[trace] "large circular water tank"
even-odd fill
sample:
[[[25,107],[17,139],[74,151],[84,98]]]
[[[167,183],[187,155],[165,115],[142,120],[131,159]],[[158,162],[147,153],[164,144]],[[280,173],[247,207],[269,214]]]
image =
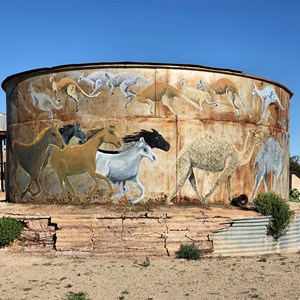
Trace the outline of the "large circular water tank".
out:
[[[8,140],[7,145],[7,199],[14,202],[51,203],[111,203],[115,205],[145,203],[162,204],[228,202],[244,193],[250,201],[261,191],[272,190],[284,197],[288,198],[289,134],[289,101],[292,94],[287,88],[275,82],[236,71],[189,65],[122,63],[104,63],[102,64],[72,65],[34,70],[10,76],[1,84],[7,95]]]

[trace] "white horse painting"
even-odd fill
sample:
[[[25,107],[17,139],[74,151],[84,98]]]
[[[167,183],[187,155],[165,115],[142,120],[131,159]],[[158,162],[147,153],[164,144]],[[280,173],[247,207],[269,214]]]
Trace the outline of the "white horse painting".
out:
[[[156,155],[152,151],[149,145],[145,143],[144,138],[140,138],[139,141],[126,144],[125,145],[122,150],[118,153],[100,152],[98,151],[96,155],[96,168],[97,172],[105,176],[114,184],[118,184],[120,191],[119,193],[113,195],[112,198],[119,198],[125,195],[125,193],[129,191],[128,187],[126,186],[126,182],[130,182],[140,190],[140,196],[129,201],[130,204],[134,204],[139,202],[143,198],[145,194],[145,190],[144,186],[140,183],[137,177],[138,175],[140,163],[142,158],[146,157],[153,163],[156,159]]]

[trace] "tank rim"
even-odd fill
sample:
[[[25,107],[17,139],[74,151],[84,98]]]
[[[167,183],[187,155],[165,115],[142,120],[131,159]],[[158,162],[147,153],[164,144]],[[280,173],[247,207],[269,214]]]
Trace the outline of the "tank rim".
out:
[[[21,82],[29,78],[55,72],[71,71],[72,70],[76,71],[84,68],[87,69],[92,69],[109,67],[120,68],[153,68],[176,69],[200,71],[215,72],[223,74],[232,75],[258,80],[270,83],[275,85],[285,90],[290,96],[292,99],[293,94],[287,87],[275,81],[270,80],[265,78],[244,73],[243,71],[204,66],[200,65],[188,64],[162,63],[134,62],[126,62],[107,62],[89,63],[71,64],[61,65],[50,67],[41,68],[33,69],[22,72],[17,73],[9,76],[2,82],[1,86],[4,91],[7,92],[9,86],[14,82],[14,87],[18,85]]]

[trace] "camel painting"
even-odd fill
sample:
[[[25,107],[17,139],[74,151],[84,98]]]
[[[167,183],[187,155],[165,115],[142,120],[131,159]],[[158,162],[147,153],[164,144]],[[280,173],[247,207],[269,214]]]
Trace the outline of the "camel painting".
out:
[[[251,203],[263,178],[266,193],[268,190],[268,174],[271,173],[274,175],[272,184],[271,191],[275,191],[278,178],[280,177],[280,190],[282,193],[282,173],[285,161],[287,145],[289,140],[288,134],[285,133],[283,139],[283,147],[281,147],[279,142],[273,136],[269,136],[264,142],[264,146],[258,153],[255,160],[254,165],[254,171],[257,170],[255,178],[255,183],[252,194],[250,199]]]
[[[230,140],[218,137],[212,134],[207,134],[197,138],[182,152],[178,159],[178,176],[176,184],[167,200],[168,204],[172,204],[171,200],[183,186],[187,179],[189,180],[196,194],[201,202],[204,203],[208,200],[223,180],[227,179],[227,184],[228,200],[231,201],[231,176],[238,166],[246,165],[250,161],[255,147],[260,141],[260,135],[251,129],[248,132],[242,151],[239,151],[235,145]],[[201,197],[198,191],[196,179],[192,168],[196,168],[215,173],[220,172],[220,173],[214,185],[204,197]]]

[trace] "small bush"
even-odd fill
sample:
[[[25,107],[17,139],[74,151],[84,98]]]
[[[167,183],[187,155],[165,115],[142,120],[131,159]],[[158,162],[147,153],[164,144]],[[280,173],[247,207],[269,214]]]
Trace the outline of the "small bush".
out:
[[[4,218],[0,219],[0,247],[3,247],[10,244],[18,237],[25,226],[25,224],[24,223],[12,218]]]
[[[296,202],[300,202],[300,192],[295,188],[294,188],[290,190],[289,193],[289,201]]]
[[[286,226],[288,225],[293,215],[293,212],[288,205],[285,200],[278,195],[272,192],[262,192],[253,201],[255,209],[263,215],[267,216],[271,216],[272,218],[268,227],[268,234],[274,237],[276,240],[285,233]]]
[[[145,268],[150,266],[150,261],[148,257],[146,257],[144,261],[140,264],[140,266],[145,267]]]
[[[90,300],[90,299],[86,293],[82,292],[74,293],[76,292],[69,292],[67,295],[67,300]]]
[[[175,252],[176,258],[191,260],[199,260],[202,254],[200,249],[196,246],[194,244],[181,244],[179,250]]]

